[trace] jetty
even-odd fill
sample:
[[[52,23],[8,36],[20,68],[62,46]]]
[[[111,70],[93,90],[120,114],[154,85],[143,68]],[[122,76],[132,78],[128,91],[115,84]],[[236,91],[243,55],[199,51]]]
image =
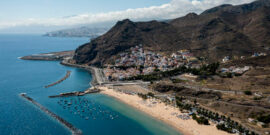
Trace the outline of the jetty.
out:
[[[30,97],[26,95],[28,94],[24,93],[21,93],[20,95],[24,98],[29,101],[35,105],[47,114],[54,118],[66,127],[71,131],[73,135],[82,135],[82,131],[79,129],[73,126],[73,125],[62,118],[49,110],[40,104]]]
[[[47,61],[61,61],[66,58],[68,57],[72,57],[74,55],[74,51],[63,51],[59,52],[55,52],[47,53],[35,54],[27,56],[19,57],[20,59],[25,60],[32,60]]]
[[[61,79],[53,83],[46,86],[44,87],[47,88],[48,88],[58,84],[62,82],[68,78],[70,76],[71,72],[72,71],[67,71],[66,75]]]
[[[63,93],[61,93],[58,95],[49,96],[49,98],[63,97],[76,96],[83,96],[87,94],[95,93],[99,93],[100,91],[100,90],[95,88],[92,88],[88,89],[84,91],[78,91]]]

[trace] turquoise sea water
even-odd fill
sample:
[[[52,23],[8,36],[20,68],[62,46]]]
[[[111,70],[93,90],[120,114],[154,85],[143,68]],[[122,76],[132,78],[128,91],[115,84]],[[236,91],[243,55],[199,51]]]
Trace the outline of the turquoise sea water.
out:
[[[62,92],[80,91],[88,88],[91,80],[91,74],[84,70],[60,65],[59,62],[51,61],[27,61],[18,59],[18,57],[33,54],[69,50],[74,49],[80,45],[89,41],[87,38],[56,38],[44,37],[37,35],[0,35],[0,135],[60,135],[71,134],[69,130],[33,105],[19,96],[20,93],[26,93],[35,100],[53,112],[57,114],[83,131],[83,134],[90,135],[166,135],[174,135],[179,133],[167,125],[135,109],[120,102],[113,98],[100,94],[89,95],[82,97],[55,98],[51,100],[48,96],[58,94]],[[67,70],[73,71],[68,79],[57,85],[46,89],[44,86],[56,81],[65,76]],[[74,102],[70,107],[63,103],[68,102]],[[74,106],[76,101],[77,107]],[[77,113],[80,109],[80,114]]]

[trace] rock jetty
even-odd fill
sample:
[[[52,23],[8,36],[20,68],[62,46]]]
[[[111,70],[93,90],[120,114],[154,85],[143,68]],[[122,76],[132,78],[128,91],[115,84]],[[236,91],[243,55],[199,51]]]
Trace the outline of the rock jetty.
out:
[[[67,71],[66,75],[61,79],[53,83],[46,86],[44,87],[47,88],[48,88],[58,84],[65,80],[70,76],[71,72],[72,71]]]
[[[51,98],[62,97],[77,96],[82,96],[87,94],[96,93],[100,92],[100,90],[95,88],[91,88],[82,92],[80,91],[69,92],[65,93],[61,93],[58,95],[48,96]]]
[[[79,129],[78,129],[75,127],[73,125],[62,118],[49,110],[40,104],[30,97],[26,95],[28,94],[24,93],[21,93],[20,95],[24,98],[32,103],[38,107],[47,114],[54,118],[70,130],[71,130],[72,134],[75,135],[82,135],[82,131]]]

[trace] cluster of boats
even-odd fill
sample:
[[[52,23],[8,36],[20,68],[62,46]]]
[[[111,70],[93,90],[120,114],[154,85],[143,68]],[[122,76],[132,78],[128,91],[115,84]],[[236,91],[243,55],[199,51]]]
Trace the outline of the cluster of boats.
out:
[[[84,98],[79,97],[75,98],[69,98],[61,99],[58,101],[57,102],[62,108],[67,110],[72,114],[77,115],[86,120],[92,119],[95,120],[97,119],[102,120],[113,120],[119,117],[119,115],[114,112],[113,112],[97,103],[96,103],[92,100],[91,100]]]

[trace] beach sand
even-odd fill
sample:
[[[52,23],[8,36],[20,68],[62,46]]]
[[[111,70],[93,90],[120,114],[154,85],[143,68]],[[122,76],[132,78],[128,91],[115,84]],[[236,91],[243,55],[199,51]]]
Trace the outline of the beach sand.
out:
[[[229,133],[222,131],[218,130],[215,126],[214,124],[208,125],[200,125],[194,120],[192,120],[192,118],[188,120],[184,120],[176,117],[177,116],[172,114],[179,114],[177,115],[183,114],[176,108],[165,104],[161,102],[157,102],[149,100],[144,100],[136,95],[131,95],[119,92],[112,89],[110,89],[106,87],[99,87],[100,90],[102,90],[101,93],[111,96],[131,106],[136,108],[141,111],[168,124],[172,126],[185,135],[229,135]],[[152,103],[155,102],[154,104]]]

